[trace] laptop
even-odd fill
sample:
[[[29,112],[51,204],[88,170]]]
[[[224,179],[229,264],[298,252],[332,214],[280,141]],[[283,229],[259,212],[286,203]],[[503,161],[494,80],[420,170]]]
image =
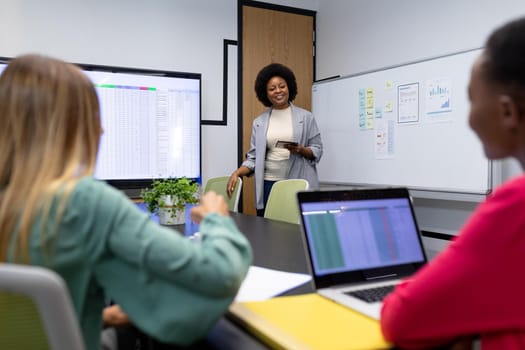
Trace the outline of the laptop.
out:
[[[391,291],[402,279],[411,275],[427,262],[409,193],[406,188],[371,189],[298,192],[297,196],[299,205],[304,242],[314,285],[317,293],[374,319],[379,320],[383,297]]]

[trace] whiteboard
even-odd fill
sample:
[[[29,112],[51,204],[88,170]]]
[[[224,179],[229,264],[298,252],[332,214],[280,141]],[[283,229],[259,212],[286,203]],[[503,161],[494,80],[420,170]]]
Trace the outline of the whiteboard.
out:
[[[459,53],[326,81],[314,82],[312,89],[312,111],[319,126],[324,147],[324,152],[318,167],[319,178],[322,183],[391,186],[405,186],[413,189],[422,190],[484,194],[489,192],[491,187],[491,165],[484,155],[481,143],[468,124],[469,104],[467,91],[472,64],[482,49],[477,49]]]

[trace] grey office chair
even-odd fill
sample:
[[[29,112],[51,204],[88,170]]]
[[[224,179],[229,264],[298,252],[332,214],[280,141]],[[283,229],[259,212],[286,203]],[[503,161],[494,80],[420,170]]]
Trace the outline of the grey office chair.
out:
[[[226,191],[226,186],[228,182],[229,178],[228,176],[219,177],[211,178],[207,181],[204,191],[205,193],[211,190],[225,197],[228,204],[228,209],[231,211],[238,212],[238,204],[241,192],[242,186],[242,179],[239,177],[232,195],[232,198],[228,198]]]
[[[80,329],[66,285],[62,278],[53,271],[42,267],[23,265],[0,263],[0,349],[21,350],[32,349],[67,350],[84,350],[85,347]]]
[[[299,222],[299,211],[296,196],[297,191],[306,190],[309,188],[309,183],[303,179],[289,179],[278,181],[273,185],[265,208],[264,217],[266,218],[298,224]]]

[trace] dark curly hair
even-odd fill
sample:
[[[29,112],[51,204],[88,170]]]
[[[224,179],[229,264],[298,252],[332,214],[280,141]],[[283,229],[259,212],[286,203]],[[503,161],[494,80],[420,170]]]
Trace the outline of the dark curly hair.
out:
[[[491,82],[505,88],[523,110],[525,108],[525,101],[523,101],[525,90],[525,65],[523,59],[525,52],[525,17],[511,21],[495,30],[488,38],[483,54],[483,66],[485,77]]]
[[[287,67],[281,64],[277,63],[271,63],[260,70],[256,78],[254,86],[257,98],[261,103],[267,107],[273,106],[267,96],[267,85],[268,81],[274,77],[278,76],[282,78],[286,81],[288,87],[289,93],[289,101],[293,101],[297,94],[297,84],[295,76],[293,72]]]

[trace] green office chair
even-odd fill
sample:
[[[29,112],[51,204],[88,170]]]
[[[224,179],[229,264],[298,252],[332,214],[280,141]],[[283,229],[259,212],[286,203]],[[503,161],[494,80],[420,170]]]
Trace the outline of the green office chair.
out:
[[[229,178],[228,176],[220,177],[210,178],[207,182],[205,187],[204,192],[205,193],[211,190],[225,197],[228,204],[228,208],[230,211],[237,212],[238,210],[238,205],[242,187],[242,180],[239,176],[233,193],[231,199],[229,199],[226,192],[226,188]]]
[[[265,209],[264,216],[266,218],[297,224],[299,223],[299,210],[296,197],[297,191],[307,190],[309,186],[308,182],[303,179],[289,179],[276,182],[271,189]]]
[[[23,350],[30,349],[69,350],[84,350],[85,347],[80,329],[68,291],[64,281],[59,275],[48,269],[34,266],[0,263],[0,349]]]

